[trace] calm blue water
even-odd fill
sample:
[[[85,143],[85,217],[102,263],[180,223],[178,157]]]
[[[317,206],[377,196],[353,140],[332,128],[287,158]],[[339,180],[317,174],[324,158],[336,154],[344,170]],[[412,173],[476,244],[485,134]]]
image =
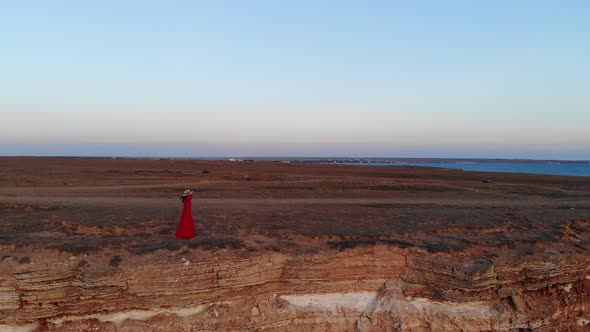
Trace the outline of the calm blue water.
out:
[[[472,163],[455,162],[441,163],[421,163],[399,162],[393,163],[382,163],[360,164],[358,165],[401,166],[422,166],[461,169],[467,171],[507,172],[512,173],[521,173],[544,174],[579,176],[590,176],[590,164],[586,163],[487,163],[476,162]]]

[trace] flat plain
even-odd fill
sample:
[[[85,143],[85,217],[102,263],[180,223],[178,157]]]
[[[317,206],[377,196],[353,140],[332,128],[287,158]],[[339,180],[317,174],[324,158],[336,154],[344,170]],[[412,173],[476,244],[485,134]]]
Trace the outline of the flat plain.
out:
[[[179,195],[186,188],[194,189],[193,209],[198,237],[187,242],[194,246],[242,248],[248,250],[321,250],[324,246],[348,247],[379,242],[402,246],[418,246],[430,251],[454,251],[476,246],[496,248],[511,247],[520,242],[530,243],[529,250],[538,242],[553,241],[561,235],[565,225],[574,220],[590,220],[590,178],[518,174],[466,172],[458,170],[414,167],[362,166],[155,159],[67,158],[24,158],[0,158],[0,219],[3,229],[0,244],[23,246],[31,244],[56,247],[75,252],[91,251],[108,247],[124,247],[141,252],[166,247],[176,248],[186,242],[175,240],[174,233],[181,211]],[[492,184],[480,182],[484,178],[493,178]]]

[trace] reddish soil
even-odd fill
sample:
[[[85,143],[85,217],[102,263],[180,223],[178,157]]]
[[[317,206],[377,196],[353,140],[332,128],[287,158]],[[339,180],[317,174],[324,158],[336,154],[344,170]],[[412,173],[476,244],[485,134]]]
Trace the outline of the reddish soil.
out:
[[[185,160],[80,158],[24,158],[0,158],[0,221],[3,231],[0,235],[0,247],[46,246],[73,253],[90,252],[105,248],[124,249],[139,255],[160,249],[179,250],[199,247],[204,249],[231,248],[252,251],[264,250],[313,252],[328,247],[341,249],[382,243],[400,247],[419,247],[431,252],[453,252],[470,248],[487,255],[494,255],[499,248],[512,249],[520,255],[532,254],[535,247],[562,238],[569,227],[576,227],[578,221],[590,220],[590,178],[499,173],[466,172],[458,170],[412,167],[362,166]],[[197,227],[198,238],[186,241],[176,240],[173,235],[181,212],[180,193],[187,188],[194,188],[193,211]],[[481,183],[482,178],[493,178],[494,184]]]

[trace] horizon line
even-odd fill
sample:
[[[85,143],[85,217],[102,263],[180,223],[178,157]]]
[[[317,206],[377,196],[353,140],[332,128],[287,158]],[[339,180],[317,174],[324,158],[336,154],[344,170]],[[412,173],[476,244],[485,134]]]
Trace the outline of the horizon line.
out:
[[[173,160],[177,159],[182,160],[200,160],[227,161],[230,159],[249,160],[268,161],[277,160],[281,161],[290,160],[330,160],[334,161],[339,160],[385,160],[396,161],[404,160],[408,161],[419,160],[438,160],[485,161],[516,161],[539,162],[559,162],[582,163],[590,163],[590,159],[546,159],[524,158],[509,158],[487,157],[473,158],[475,157],[371,157],[345,156],[335,157],[319,156],[315,157],[307,156],[245,156],[233,155],[209,157],[193,156],[172,156],[156,155],[136,156],[114,155],[97,155],[93,156],[75,155],[0,155],[0,158],[73,158],[106,159],[166,159]]]

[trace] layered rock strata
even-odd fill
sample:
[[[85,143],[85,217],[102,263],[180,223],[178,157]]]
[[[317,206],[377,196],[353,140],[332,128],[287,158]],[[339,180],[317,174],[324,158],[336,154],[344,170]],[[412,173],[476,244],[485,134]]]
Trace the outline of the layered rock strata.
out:
[[[4,255],[0,264],[0,330],[23,331],[76,331],[95,328],[106,331],[268,330],[277,331],[354,331],[435,330],[456,331],[529,329],[540,330],[583,330],[590,327],[590,257],[584,252],[550,248],[531,259],[517,264],[509,257],[472,257],[462,254],[430,253],[421,249],[376,245],[343,250],[304,254],[293,254],[273,252],[256,253],[234,250],[176,252],[160,251],[143,256],[94,254],[77,256],[46,250],[36,252]]]

